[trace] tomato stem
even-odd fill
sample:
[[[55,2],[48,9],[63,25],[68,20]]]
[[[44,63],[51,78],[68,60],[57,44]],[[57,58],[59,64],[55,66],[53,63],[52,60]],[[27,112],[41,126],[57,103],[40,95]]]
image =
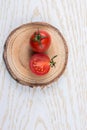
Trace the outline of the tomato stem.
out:
[[[47,36],[42,36],[40,33],[39,29],[38,27],[38,32],[36,32],[34,33],[35,37],[33,40],[34,41],[38,42],[41,46],[41,43],[42,45],[41,40],[47,38]]]
[[[54,62],[54,58],[56,58],[58,56],[56,55],[52,57],[50,61],[50,65],[51,67],[55,67],[56,62]]]

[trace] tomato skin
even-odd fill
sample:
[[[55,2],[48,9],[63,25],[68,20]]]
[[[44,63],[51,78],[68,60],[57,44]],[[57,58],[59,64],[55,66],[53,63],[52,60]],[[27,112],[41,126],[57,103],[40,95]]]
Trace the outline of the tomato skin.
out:
[[[50,69],[50,58],[45,54],[34,54],[31,58],[29,62],[29,65],[32,72],[37,75],[41,75],[40,76],[48,73]]]
[[[39,30],[39,34],[43,37],[46,37],[44,38],[43,38],[40,40],[41,44],[39,44],[39,42],[34,40],[35,38],[35,34],[38,35],[38,31],[37,31],[31,35],[30,40],[30,45],[33,51],[38,52],[43,52],[47,51],[51,43],[51,38],[49,34],[45,31],[41,30]]]

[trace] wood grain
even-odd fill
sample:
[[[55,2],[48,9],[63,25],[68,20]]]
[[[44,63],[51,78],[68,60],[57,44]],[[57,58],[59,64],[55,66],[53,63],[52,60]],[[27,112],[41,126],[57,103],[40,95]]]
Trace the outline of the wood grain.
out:
[[[36,3],[36,0],[14,0],[16,1],[10,0],[0,0],[0,130],[58,130],[87,130],[87,1],[85,0],[38,0]],[[34,21],[47,22],[53,25],[59,29],[62,33],[66,40],[68,44],[69,50],[69,56],[67,68],[60,80],[50,85],[46,88],[42,89],[38,86],[37,88],[33,88],[22,86],[12,79],[7,71],[2,58],[3,54],[3,49],[5,41],[9,33],[15,28],[25,23],[34,22]]]
[[[63,73],[66,67],[67,62],[68,58],[68,49],[67,44],[64,38],[57,28],[47,23],[38,22],[35,22],[31,23],[25,24],[17,28],[11,32],[6,41],[4,47],[3,57],[7,68],[13,78],[18,82],[24,85],[28,85],[33,87],[34,86],[44,86],[49,84],[53,82],[59,78]],[[51,58],[56,55],[57,55],[56,62],[56,67],[52,68],[51,69],[49,73],[43,76],[37,76],[31,72],[30,68],[29,67],[29,62],[30,58],[32,55],[32,53],[34,53],[29,45],[29,41],[31,34],[33,34],[37,29],[38,27],[40,30],[44,30],[50,34],[51,38],[51,44],[49,48],[46,52],[47,55]]]

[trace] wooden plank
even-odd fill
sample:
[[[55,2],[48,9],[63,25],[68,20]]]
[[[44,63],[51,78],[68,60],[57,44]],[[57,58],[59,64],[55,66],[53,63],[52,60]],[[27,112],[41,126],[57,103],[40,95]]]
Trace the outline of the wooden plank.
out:
[[[85,0],[46,0],[16,0],[15,1],[11,0],[0,0],[0,130],[58,130],[87,130],[87,72],[87,45],[86,47],[87,41],[87,1]],[[3,52],[4,43],[7,37],[12,30],[17,27],[25,23],[34,22],[34,21],[47,22],[53,25],[59,29],[62,33],[66,40],[68,44],[69,52],[69,56],[67,68],[65,72],[61,78],[56,82],[50,85],[46,88],[42,89],[40,87],[31,89],[33,88],[23,86],[14,81],[9,74],[4,64],[2,56]]]

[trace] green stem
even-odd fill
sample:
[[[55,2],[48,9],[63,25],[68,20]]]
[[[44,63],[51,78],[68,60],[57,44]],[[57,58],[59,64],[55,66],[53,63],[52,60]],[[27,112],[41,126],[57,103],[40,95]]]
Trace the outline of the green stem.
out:
[[[54,58],[56,58],[58,56],[56,55],[52,57],[50,61],[50,66],[53,67],[55,66],[56,62],[54,62]]]
[[[36,31],[34,34],[35,36],[36,37],[32,40],[38,42],[41,46],[41,40],[47,38],[47,36],[43,36],[40,34],[39,27],[38,29],[38,34]]]

